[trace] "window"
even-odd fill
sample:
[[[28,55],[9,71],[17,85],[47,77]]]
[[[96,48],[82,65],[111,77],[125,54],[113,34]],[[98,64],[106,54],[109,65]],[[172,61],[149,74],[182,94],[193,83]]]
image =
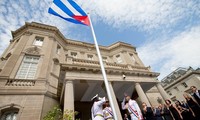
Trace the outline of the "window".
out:
[[[107,57],[102,57],[103,61],[104,62],[108,62],[107,59]]]
[[[3,111],[5,110],[1,111],[2,113],[1,118],[0,116],[0,120],[17,120],[18,111],[20,110],[16,109],[11,110],[13,109],[9,109],[7,110]]]
[[[56,75],[58,75],[60,70],[59,60],[55,58],[53,59],[53,63],[52,72]]]
[[[40,37],[36,37],[34,42],[33,45],[40,46],[44,45],[43,44],[43,39],[45,38]]]
[[[173,94],[169,91],[166,92],[171,96]]]
[[[77,53],[75,52],[71,52],[71,56],[74,58],[77,58]]]
[[[88,60],[93,60],[93,55],[87,55]]]
[[[174,102],[177,101],[176,96],[175,96],[170,99]]]
[[[69,54],[65,54],[65,61],[67,61],[68,55]]]
[[[57,46],[56,53],[59,54],[60,54],[61,47],[58,45]]]
[[[8,53],[5,58],[8,59],[11,55],[11,53]]]
[[[186,89],[188,86],[184,81],[182,84]]]
[[[173,88],[177,91],[178,91],[180,90],[176,87]]]
[[[2,120],[17,120],[17,113],[15,112],[11,112],[13,113],[4,114],[1,119]]]
[[[134,63],[135,63],[135,59],[133,55],[134,54],[129,54]]]
[[[35,56],[25,56],[19,69],[17,73],[16,78],[25,79],[34,79],[36,71],[37,71],[37,66],[39,61],[39,57]]]
[[[117,62],[118,63],[122,63],[122,59],[121,59],[120,55],[118,55],[116,56]]]

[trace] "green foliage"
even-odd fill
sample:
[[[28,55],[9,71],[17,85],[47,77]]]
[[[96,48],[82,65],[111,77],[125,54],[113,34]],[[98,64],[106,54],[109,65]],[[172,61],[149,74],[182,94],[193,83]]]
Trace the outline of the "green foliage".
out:
[[[60,106],[55,106],[53,109],[48,112],[46,116],[44,116],[43,120],[61,120],[62,118],[62,110],[58,107]]]
[[[73,110],[65,110],[63,117],[63,120],[73,120],[73,117],[79,113],[77,111],[73,112]]]
[[[65,110],[64,115],[63,114],[63,113],[59,106],[54,107],[52,110],[51,110],[48,112],[46,116],[44,116],[43,120],[73,120],[73,117],[79,113],[76,111],[75,112],[72,110]],[[75,119],[78,120],[80,119]]]

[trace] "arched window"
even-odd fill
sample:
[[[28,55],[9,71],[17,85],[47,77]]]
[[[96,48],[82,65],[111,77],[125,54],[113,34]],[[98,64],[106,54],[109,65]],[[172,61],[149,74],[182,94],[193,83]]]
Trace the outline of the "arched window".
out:
[[[19,109],[15,108],[8,108],[1,111],[2,114],[1,115],[1,120],[17,120],[17,116],[19,111]]]

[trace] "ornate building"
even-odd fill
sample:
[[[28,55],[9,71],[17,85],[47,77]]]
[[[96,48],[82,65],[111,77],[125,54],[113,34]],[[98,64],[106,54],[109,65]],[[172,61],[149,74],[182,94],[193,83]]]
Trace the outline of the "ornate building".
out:
[[[161,80],[162,85],[167,93],[168,93],[172,101],[176,101],[177,100],[182,101],[180,100],[185,100],[183,96],[183,94],[187,93],[189,94],[191,93],[190,86],[196,86],[198,90],[199,88],[200,90],[200,68],[197,68],[196,70],[191,67],[187,68],[182,68],[180,67],[171,73]]]
[[[14,120],[14,118],[22,120],[39,120],[43,118],[47,112],[54,106],[60,104],[63,110],[74,110],[79,112],[79,117],[82,120],[88,120],[90,117],[90,110],[92,105],[91,98],[97,93],[101,96],[106,96],[105,88],[94,44],[71,40],[64,37],[60,31],[56,27],[33,22],[31,23],[27,23],[23,26],[15,31],[12,32],[13,39],[11,40],[9,45],[2,55],[0,62],[0,115],[2,119],[9,117]],[[138,56],[135,48],[129,44],[121,42],[117,42],[109,46],[100,46],[100,49],[104,63],[111,90],[112,98],[118,98],[113,100],[120,120],[121,116],[117,101],[122,101],[124,92],[128,93],[133,98],[141,102],[145,102],[149,105],[153,104],[155,96],[147,96],[146,93],[149,89],[156,85],[161,94],[157,95],[159,97],[167,98],[167,94],[157,80],[158,73],[152,72],[148,66],[146,68]]]

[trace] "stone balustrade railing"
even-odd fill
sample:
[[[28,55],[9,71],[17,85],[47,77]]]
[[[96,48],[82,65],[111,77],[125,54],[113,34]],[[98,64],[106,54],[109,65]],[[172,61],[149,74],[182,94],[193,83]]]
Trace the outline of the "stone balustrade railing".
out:
[[[8,79],[5,85],[6,86],[35,86],[35,80],[32,80],[28,79],[30,80],[24,79]]]
[[[100,65],[98,61],[87,60],[79,59],[74,59],[73,57],[73,64],[85,65],[89,65],[98,66]]]
[[[129,70],[138,70],[147,71],[150,69],[147,67],[137,66],[125,64],[112,63],[108,62],[104,62],[105,69],[106,68],[120,69]],[[90,60],[80,59],[69,57],[66,59],[67,64],[70,64],[84,66],[100,66],[99,62],[98,61]]]
[[[137,66],[132,66],[131,65],[132,69],[136,69],[147,70],[149,69],[149,67],[145,67]]]
[[[124,69],[128,69],[128,65],[119,64],[113,63],[106,63],[106,66],[109,68],[115,68]]]

